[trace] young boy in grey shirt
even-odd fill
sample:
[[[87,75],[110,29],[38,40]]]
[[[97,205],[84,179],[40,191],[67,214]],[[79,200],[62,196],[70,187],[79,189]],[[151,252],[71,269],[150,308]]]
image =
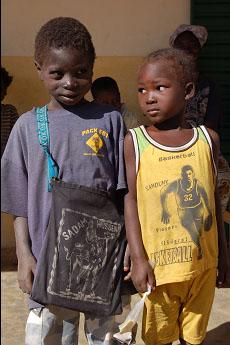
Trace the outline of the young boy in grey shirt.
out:
[[[35,39],[35,64],[39,75],[50,95],[50,100],[47,106],[42,109],[47,117],[46,125],[49,131],[49,153],[45,153],[38,139],[39,124],[38,114],[35,108],[25,113],[19,118],[12,131],[2,159],[2,210],[15,216],[14,222],[18,262],[18,278],[19,286],[24,293],[31,294],[33,283],[37,279],[37,285],[46,283],[41,279],[47,270],[49,285],[43,288],[47,299],[43,306],[39,298],[35,300],[29,299],[30,312],[26,328],[26,344],[35,345],[47,343],[68,345],[77,343],[78,331],[79,311],[71,305],[81,295],[79,310],[85,313],[85,331],[89,344],[111,344],[111,335],[114,323],[114,314],[119,308],[119,289],[112,290],[103,294],[107,279],[113,287],[121,280],[122,272],[121,265],[116,260],[122,261],[123,246],[118,243],[123,241],[123,226],[119,227],[114,220],[102,220],[100,215],[101,201],[106,196],[116,204],[119,192],[126,188],[123,155],[124,125],[120,114],[107,106],[103,106],[88,102],[83,97],[90,90],[95,56],[95,51],[89,32],[78,20],[67,17],[59,17],[51,20],[41,27]],[[91,205],[91,211],[80,204],[81,209],[76,209],[78,202],[72,203],[71,214],[80,215],[82,224],[87,223],[87,236],[78,238],[77,230],[71,230],[67,227],[61,234],[64,218],[55,219],[58,229],[58,236],[52,246],[47,230],[51,210],[54,206],[54,192],[68,190],[69,195],[75,186],[83,186],[83,193],[93,193],[92,201],[97,193],[103,196],[96,205]],[[64,293],[58,285],[58,278],[65,284],[63,265],[62,272],[55,270],[58,262],[57,257],[62,259],[61,252],[66,264],[70,263],[70,250],[76,252],[68,277]],[[108,317],[93,311],[90,307],[97,300],[107,303]],[[61,307],[57,298],[57,303],[49,302],[53,294],[61,300],[67,295],[67,308]],[[50,164],[56,167],[56,181],[48,179]],[[113,241],[115,248],[111,247],[111,235],[108,229],[112,229],[115,233],[115,228],[121,230]],[[78,282],[83,290],[79,292],[67,290],[75,278],[75,290]],[[106,268],[114,252],[118,252],[118,256],[113,258],[112,271],[107,272]],[[50,254],[51,262],[49,268],[38,266],[39,260],[44,263]],[[80,273],[74,272],[78,263],[84,269],[80,281]],[[97,286],[96,276],[100,276],[101,288]],[[95,269],[92,265],[92,260],[101,264]],[[76,242],[73,248],[71,239],[77,238],[81,243]],[[87,251],[84,253],[83,242],[88,244]],[[109,311],[109,307],[114,303],[115,307]],[[120,210],[114,219],[119,219]],[[120,271],[115,272],[116,267],[121,267]],[[100,268],[104,279],[98,273]],[[56,273],[57,282],[53,282]],[[81,189],[78,195],[81,200]],[[118,301],[114,302],[114,294]],[[103,231],[103,237],[98,231]],[[49,163],[47,167],[47,155]],[[92,234],[88,231],[92,228]]]

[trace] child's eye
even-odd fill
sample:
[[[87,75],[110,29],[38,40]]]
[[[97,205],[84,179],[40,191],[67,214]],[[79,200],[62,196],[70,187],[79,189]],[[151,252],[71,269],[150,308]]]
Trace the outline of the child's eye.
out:
[[[157,90],[162,91],[166,90],[166,87],[162,85],[159,85],[157,88]]]
[[[51,71],[50,73],[53,78],[56,79],[61,79],[63,77],[63,73],[60,71]]]
[[[85,68],[83,68],[76,71],[76,76],[81,76],[87,74],[88,70]]]
[[[138,93],[146,94],[144,93],[148,92],[143,88],[138,88]]]

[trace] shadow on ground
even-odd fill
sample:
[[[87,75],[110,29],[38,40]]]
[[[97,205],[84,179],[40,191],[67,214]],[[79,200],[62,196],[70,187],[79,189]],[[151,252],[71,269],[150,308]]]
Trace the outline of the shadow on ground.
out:
[[[230,322],[225,322],[227,323],[222,324],[215,328],[207,332],[206,338],[204,344],[205,345],[219,345],[217,344],[225,345],[229,345],[230,343]]]

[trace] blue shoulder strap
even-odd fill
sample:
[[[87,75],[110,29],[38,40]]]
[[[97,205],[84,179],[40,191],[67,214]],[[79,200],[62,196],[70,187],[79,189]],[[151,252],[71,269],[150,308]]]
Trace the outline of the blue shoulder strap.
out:
[[[53,159],[49,149],[50,143],[49,125],[48,120],[47,110],[47,106],[45,106],[41,108],[36,108],[37,128],[39,140],[39,142],[43,149],[47,157],[47,161],[48,181],[48,191],[50,192],[52,189],[50,182],[52,178],[57,178],[58,176],[58,167],[54,160]]]

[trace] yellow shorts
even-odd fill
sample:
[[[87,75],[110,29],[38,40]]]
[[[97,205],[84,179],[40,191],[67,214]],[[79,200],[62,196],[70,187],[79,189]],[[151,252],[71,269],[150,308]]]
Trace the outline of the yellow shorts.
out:
[[[155,291],[150,294],[146,301],[143,315],[142,334],[142,338],[146,345],[155,345],[166,344],[175,341],[180,338],[192,344],[200,344],[204,339],[213,301],[216,282],[216,269],[209,269],[193,279],[186,281],[177,283],[173,283],[157,286]]]

